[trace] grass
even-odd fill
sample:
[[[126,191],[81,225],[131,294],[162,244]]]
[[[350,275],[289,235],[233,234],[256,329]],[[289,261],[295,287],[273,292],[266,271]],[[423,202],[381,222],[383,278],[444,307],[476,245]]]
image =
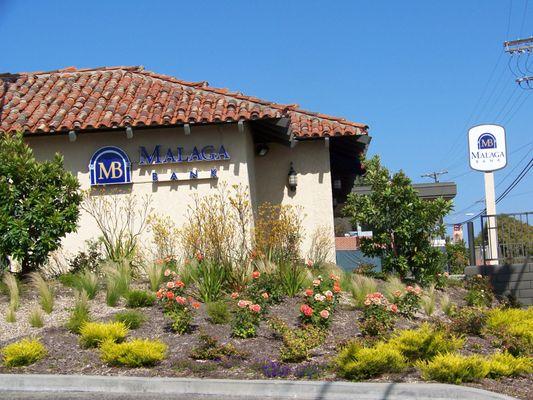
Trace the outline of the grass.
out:
[[[102,361],[110,365],[132,367],[132,368],[153,366],[165,358],[167,351],[167,346],[163,343],[157,340],[135,339],[128,342],[120,343],[116,343],[110,340],[103,342],[100,347],[101,357]]]
[[[150,285],[150,289],[154,292],[158,290],[162,283],[164,278],[164,265],[162,264],[151,263],[146,266],[144,270],[148,278]]]
[[[223,265],[208,261],[204,261],[203,263],[198,263],[194,269],[192,277],[198,292],[198,298],[205,303],[213,302],[219,300],[222,296],[223,292],[223,288],[227,278],[227,270]]]
[[[7,311],[6,314],[6,322],[11,323],[15,323],[16,321],[16,314],[15,309],[11,306],[9,306]]]
[[[131,272],[131,268],[128,262],[125,260],[121,262],[111,262],[103,268],[106,276],[106,304],[112,307],[116,306],[120,298],[128,292],[131,282],[132,277]]]
[[[94,299],[98,291],[99,287],[98,276],[93,272],[86,270],[79,273],[75,275],[74,283],[74,287],[81,291],[86,291],[87,295],[90,300]]]
[[[10,302],[10,306],[15,312],[20,306],[20,293],[18,283],[14,275],[10,273],[5,273],[4,276],[3,281],[7,288],[9,295]]]
[[[89,322],[85,322],[80,329],[80,343],[84,348],[97,347],[105,341],[122,342],[125,338],[128,332],[128,329],[124,323],[120,322],[105,323]]]
[[[76,293],[76,298],[74,307],[68,320],[66,326],[68,330],[74,333],[79,333],[81,326],[85,323],[90,321],[90,314],[88,302],[88,297],[87,292],[83,291]]]
[[[377,291],[378,285],[377,281],[373,278],[369,277],[359,274],[352,274],[351,281],[349,286],[349,290],[352,295],[355,306],[359,308],[363,308],[365,299],[368,294],[373,293]]]
[[[142,290],[131,290],[125,294],[126,303],[126,307],[131,308],[150,307],[155,303],[156,299],[155,295]]]
[[[219,301],[210,303],[206,304],[206,309],[210,322],[214,324],[227,324],[230,320],[230,313],[228,309],[227,303],[223,301]]]
[[[421,297],[421,304],[422,308],[427,316],[431,316],[435,312],[436,306],[436,290],[434,286],[430,286],[427,291],[425,295]]]
[[[401,279],[395,276],[392,275],[387,278],[382,291],[385,296],[389,301],[394,302],[395,298],[394,293],[398,291],[402,292],[405,290],[405,286],[401,280]]]
[[[34,307],[30,312],[28,319],[29,319],[30,326],[36,328],[40,328],[44,326],[43,315],[41,308],[37,307]]]
[[[449,317],[453,316],[455,309],[455,307],[447,293],[446,293],[441,296],[440,305],[441,308],[445,315]]]
[[[45,357],[47,353],[46,349],[40,341],[36,339],[23,339],[23,340],[9,344],[3,348],[0,352],[2,354],[3,364],[7,367],[18,367],[30,365]]]
[[[30,274],[30,282],[32,286],[37,292],[39,295],[39,302],[43,310],[49,315],[53,310],[54,304],[54,294],[52,289],[50,286],[38,272],[34,272]]]
[[[129,329],[135,329],[139,328],[146,319],[146,317],[141,313],[137,311],[131,310],[120,312],[114,315],[114,320],[117,322],[122,322]]]

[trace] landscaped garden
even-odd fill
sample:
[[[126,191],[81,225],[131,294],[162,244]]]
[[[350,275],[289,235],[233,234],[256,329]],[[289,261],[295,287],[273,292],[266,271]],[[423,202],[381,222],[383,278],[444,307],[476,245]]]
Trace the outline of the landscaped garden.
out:
[[[0,331],[1,373],[39,373],[194,377],[249,379],[303,379],[398,382],[434,381],[470,385],[526,399],[533,390],[533,308],[520,308],[510,299],[496,299],[486,278],[477,275],[469,279],[445,273],[446,257],[428,244],[442,215],[450,209],[446,203],[420,203],[405,177],[397,173],[393,178],[374,160],[367,165],[367,177],[373,185],[375,194],[362,198],[351,197],[345,210],[355,220],[364,219],[373,223],[374,237],[363,242],[363,251],[383,258],[381,273],[368,264],[346,273],[330,262],[328,233],[317,228],[307,255],[301,255],[301,217],[295,207],[264,204],[253,210],[242,187],[221,188],[212,195],[198,199],[188,212],[188,223],[180,228],[151,210],[149,198],[139,199],[133,195],[95,196],[88,192],[77,200],[98,226],[102,235],[86,245],[83,251],[65,258],[59,256],[59,237],[55,243],[49,230],[33,229],[35,237],[20,241],[21,251],[10,251],[17,243],[5,239],[0,249],[22,265],[18,272],[3,271],[0,289]],[[18,203],[7,178],[0,181],[0,193],[9,193],[13,201],[3,208],[3,223],[11,213],[20,216]],[[47,262],[36,262],[34,249],[43,249],[47,242]],[[394,221],[394,206],[407,214]],[[380,217],[379,210],[385,210],[391,218]],[[41,215],[42,222],[58,216]]]

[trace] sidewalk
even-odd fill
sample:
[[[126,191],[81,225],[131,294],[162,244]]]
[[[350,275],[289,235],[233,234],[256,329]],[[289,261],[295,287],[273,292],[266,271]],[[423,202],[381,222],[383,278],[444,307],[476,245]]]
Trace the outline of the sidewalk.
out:
[[[27,399],[64,398],[117,399],[128,398],[143,399],[160,398],[163,394],[165,399],[177,398],[182,399],[202,398],[231,399],[269,399],[342,400],[350,399],[365,400],[407,400],[418,399],[445,400],[454,399],[512,400],[515,398],[474,388],[444,384],[408,383],[364,383],[274,380],[229,380],[182,378],[161,378],[71,375],[48,375],[0,374],[0,398]]]

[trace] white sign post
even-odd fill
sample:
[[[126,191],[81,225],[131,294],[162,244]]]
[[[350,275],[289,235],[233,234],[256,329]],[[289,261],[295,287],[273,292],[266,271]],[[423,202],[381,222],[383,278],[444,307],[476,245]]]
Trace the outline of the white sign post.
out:
[[[495,200],[494,171],[504,168],[507,164],[505,132],[504,127],[497,125],[479,125],[471,128],[468,133],[469,153],[469,157],[470,167],[475,170],[484,172],[486,213],[488,216],[487,225],[489,265],[494,265],[498,263],[498,243],[496,221],[496,205]]]

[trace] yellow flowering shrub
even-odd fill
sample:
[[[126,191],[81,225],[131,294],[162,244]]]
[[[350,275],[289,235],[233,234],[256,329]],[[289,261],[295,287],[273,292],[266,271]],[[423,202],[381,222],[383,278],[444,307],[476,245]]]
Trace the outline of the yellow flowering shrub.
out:
[[[80,335],[80,344],[84,347],[97,347],[105,341],[122,342],[128,333],[128,329],[123,322],[112,322],[108,323],[88,322],[83,324],[79,331]]]
[[[17,367],[30,365],[45,357],[47,353],[45,346],[37,339],[23,339],[23,340],[16,342],[10,344],[1,349],[0,353],[2,356],[4,365],[7,367]]]
[[[111,340],[106,340],[100,345],[101,360],[110,365],[133,367],[153,366],[165,358],[167,351],[167,345],[157,340],[139,339],[135,339],[130,341],[121,343],[116,343]]]

